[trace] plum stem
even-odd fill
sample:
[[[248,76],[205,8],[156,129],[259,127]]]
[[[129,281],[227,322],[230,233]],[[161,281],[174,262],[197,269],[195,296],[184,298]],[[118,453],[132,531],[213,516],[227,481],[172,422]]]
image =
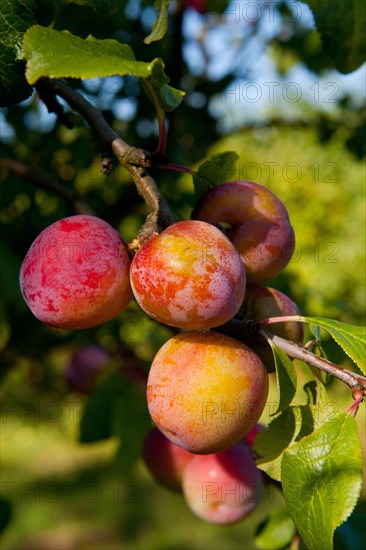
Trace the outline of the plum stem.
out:
[[[66,101],[72,108],[82,115],[100,140],[102,151],[112,151],[120,163],[124,165],[129,172],[138,192],[146,202],[150,212],[136,239],[129,245],[132,252],[152,237],[154,233],[159,233],[169,225],[175,222],[175,218],[168,205],[162,197],[154,180],[145,169],[160,166],[166,162],[161,152],[151,154],[139,148],[132,147],[127,143],[109,126],[102,113],[80,94],[61,80],[42,77],[38,83]],[[110,173],[110,158],[105,152],[107,170],[105,174]],[[164,149],[164,137],[162,135],[159,147]]]
[[[291,321],[297,322],[301,322],[306,323],[306,321],[304,320],[299,319],[299,317],[290,315],[291,316],[279,316],[271,317],[258,321],[259,325],[262,327],[272,324]]]
[[[194,174],[195,176],[195,171],[187,167],[174,163],[169,162],[160,166],[162,167],[160,168],[170,170],[177,171],[189,174],[193,176]]]

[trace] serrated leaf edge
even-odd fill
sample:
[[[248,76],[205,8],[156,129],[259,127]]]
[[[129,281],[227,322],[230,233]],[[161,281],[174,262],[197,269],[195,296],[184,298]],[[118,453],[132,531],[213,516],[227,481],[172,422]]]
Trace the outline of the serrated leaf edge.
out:
[[[316,429],[311,433],[303,437],[300,441],[296,442],[290,446],[283,452],[281,460],[281,481],[282,479],[282,463],[283,459],[286,454],[291,455],[294,451],[294,447],[304,443],[309,438],[313,436],[318,431],[326,426],[327,422],[323,425]],[[356,506],[361,493],[362,485],[363,482],[361,478],[357,483],[356,491],[357,497],[354,504],[344,517],[343,515],[341,522],[333,528],[332,536],[334,537],[335,530],[341,525],[349,518]],[[344,416],[342,426],[349,415],[348,413],[339,413],[337,417]],[[361,444],[360,442],[361,461],[362,463],[362,451]],[[333,440],[333,447],[337,441]],[[295,519],[292,518],[295,525],[296,525]],[[334,418],[333,420],[328,423],[334,423]],[[318,549],[314,547],[314,550],[318,550]],[[341,426],[340,431],[343,430]]]

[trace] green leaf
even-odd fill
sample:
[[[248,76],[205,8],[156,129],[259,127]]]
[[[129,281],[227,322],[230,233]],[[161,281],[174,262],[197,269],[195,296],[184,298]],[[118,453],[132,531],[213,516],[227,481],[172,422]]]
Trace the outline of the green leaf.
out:
[[[310,405],[314,405],[317,403],[318,395],[318,385],[316,381],[312,380],[304,384],[303,389],[307,397],[308,404]]]
[[[326,372],[319,370],[317,374],[320,379],[322,383],[326,385],[330,383],[333,378],[332,375]],[[328,360],[329,359],[322,345],[318,342],[317,342],[314,347],[312,351],[319,356],[323,358]],[[312,329],[319,329],[319,327],[312,327]]]
[[[150,83],[155,90],[161,106],[164,111],[171,111],[178,107],[182,100],[185,94],[183,91],[177,89],[167,85],[169,79],[164,72],[164,65],[161,59],[159,58],[153,60],[154,65],[149,79],[142,79],[141,82],[146,93],[154,104],[153,98],[151,98],[148,86],[144,85],[146,80],[150,80]]]
[[[259,457],[256,461],[257,467],[265,472],[272,478],[281,482],[281,463],[283,452],[291,446],[298,432],[301,421],[301,410],[297,407],[288,407],[278,416],[272,420],[266,429],[261,431],[257,436],[254,443],[253,450]]]
[[[121,0],[69,0],[69,2],[82,6],[86,6],[92,8],[96,12],[102,14],[116,13],[121,10],[124,4]]]
[[[113,433],[120,438],[120,445],[117,453],[116,460],[119,471],[127,472],[141,456],[144,442],[146,436],[151,427],[151,419],[148,412],[145,396],[138,392],[136,388],[130,383],[125,386],[124,390],[124,395],[117,400],[115,408],[115,413],[113,421]]]
[[[291,518],[287,512],[282,510],[276,510],[267,517],[265,521],[258,526],[254,540],[256,545],[262,550],[281,550],[290,544],[296,532],[295,526]]]
[[[228,7],[230,2],[228,1],[230,0],[217,0],[213,3],[211,3],[207,2],[207,10],[213,10],[217,13],[223,14]]]
[[[325,318],[299,317],[299,319],[309,323],[310,325],[314,325],[325,329],[342,348],[347,355],[357,364],[364,374],[366,374],[366,328],[364,327],[352,325],[334,320]]]
[[[257,466],[275,480],[281,481],[281,462],[284,451],[290,448],[294,444],[320,427],[327,423],[334,420],[339,411],[337,404],[330,402],[326,391],[322,383],[318,380],[311,380],[304,385],[304,390],[308,403],[305,405],[293,405],[287,408],[283,411],[271,421],[266,430],[261,431],[257,436],[253,448],[255,453],[259,457],[256,462]]]
[[[317,429],[328,422],[332,421],[339,412],[339,408],[338,404],[330,401],[326,390],[321,380],[315,379],[306,383],[303,388],[307,396],[312,418],[313,429]],[[302,436],[308,434],[302,434],[300,430],[296,440],[300,440]]]
[[[299,533],[309,550],[333,550],[333,531],[347,519],[357,502],[362,483],[362,469],[361,446],[357,431],[355,420],[350,414],[339,414],[334,421],[326,424],[284,452],[281,467],[281,479],[286,505]]]
[[[289,358],[282,350],[273,344],[271,340],[269,340],[274,357],[276,370],[277,382],[280,396],[278,408],[274,414],[277,414],[289,406],[296,392],[297,382],[297,375],[291,360]]]
[[[343,73],[348,73],[357,69],[365,60],[366,38],[365,27],[366,29],[366,12],[364,0],[305,0],[313,12],[317,28],[321,35],[322,43],[325,51],[334,62],[336,68]]]
[[[174,110],[179,106],[183,99],[185,95],[183,91],[168,85],[163,85],[162,87],[157,89],[157,93],[161,106],[164,111],[170,112]]]
[[[108,377],[99,384],[96,387],[89,397],[80,423],[79,441],[82,443],[92,443],[112,437],[113,433],[112,429],[116,394],[116,374]]]
[[[99,40],[89,35],[85,40],[66,31],[58,31],[40,26],[33,26],[25,33],[23,48],[27,64],[26,76],[29,83],[33,84],[42,76],[54,78],[70,77],[83,79],[116,75],[130,75],[150,81],[161,103],[162,108],[169,111],[175,109],[183,99],[185,93],[166,84],[169,80],[165,74],[163,62],[159,57],[150,62],[141,62],[136,60],[130,46],[111,39]]]
[[[15,104],[29,97],[32,90],[25,78],[25,62],[20,60],[22,49],[22,44],[23,36],[27,29],[36,23],[36,19],[26,0],[0,0],[0,107]]]
[[[316,340],[319,341],[321,340],[321,335],[320,328],[318,326],[310,325],[310,329],[313,334],[314,335]]]
[[[0,107],[4,107],[18,103],[28,98],[32,94],[32,89],[27,82],[25,78],[25,63],[21,61],[14,61],[13,51],[11,49],[0,46]]]
[[[229,152],[216,153],[203,163],[199,167],[197,171],[193,177],[196,199],[199,200],[206,195],[209,190],[223,183],[230,181],[230,177],[235,174],[235,165],[239,158],[236,152],[229,151]]]
[[[167,29],[168,19],[168,11],[169,5],[171,0],[156,0],[155,4],[158,14],[152,28],[152,32],[144,39],[144,43],[149,44],[154,41],[157,41],[163,38],[166,33]]]
[[[120,440],[120,445],[117,452],[116,459],[120,473],[128,471],[140,456],[144,439],[147,432],[151,427],[151,420],[147,408],[145,396],[140,393],[128,378],[118,371],[108,375],[95,389],[89,397],[80,425],[80,443],[91,443],[117,436]]]
[[[35,17],[26,0],[0,0],[0,45],[13,49],[15,58],[19,58],[21,56],[23,35],[28,28],[36,23]]]

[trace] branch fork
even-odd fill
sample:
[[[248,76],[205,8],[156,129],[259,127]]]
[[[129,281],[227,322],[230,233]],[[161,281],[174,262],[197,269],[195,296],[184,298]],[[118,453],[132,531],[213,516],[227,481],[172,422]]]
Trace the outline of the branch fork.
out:
[[[112,172],[112,160],[108,152],[113,153],[120,163],[124,165],[130,174],[139,194],[143,197],[150,211],[146,221],[137,238],[128,246],[132,254],[137,250],[141,245],[152,237],[155,233],[159,233],[169,225],[174,222],[175,218],[168,205],[161,196],[154,180],[147,172],[147,168],[159,167],[167,163],[164,153],[163,147],[158,148],[157,152],[153,154],[142,149],[132,147],[127,143],[109,126],[102,113],[81,95],[61,80],[43,77],[35,84],[42,100],[44,100],[47,106],[58,103],[57,96],[62,98],[83,117],[97,136],[101,145],[102,157],[102,169],[105,176]],[[62,122],[65,115],[62,110]]]

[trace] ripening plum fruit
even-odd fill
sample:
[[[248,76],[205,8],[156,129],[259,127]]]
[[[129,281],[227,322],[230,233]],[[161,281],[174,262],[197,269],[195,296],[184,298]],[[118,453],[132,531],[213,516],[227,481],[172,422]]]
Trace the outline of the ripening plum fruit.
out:
[[[34,315],[41,321],[51,326],[64,329],[84,329],[98,325],[113,318],[126,308],[132,298],[129,277],[130,262],[125,244],[117,231],[105,221],[91,215],[75,215],[55,222],[40,233],[31,246],[25,257],[20,270],[20,286],[24,299]]]
[[[248,283],[262,283],[276,276],[285,268],[292,256],[295,244],[294,232],[289,219],[287,211],[281,200],[270,190],[262,185],[250,181],[240,180],[222,184],[209,191],[198,204],[193,214],[193,218],[215,224],[229,225],[229,231],[228,236],[240,254],[246,269]]]
[[[239,311],[249,320],[261,321],[270,317],[275,317],[301,315],[297,306],[287,295],[280,291],[270,287],[254,285],[248,285],[246,291],[243,303]],[[287,321],[282,323],[274,323],[264,327],[265,329],[274,334],[288,340],[301,343],[304,337],[304,333],[303,324],[291,321]],[[262,359],[268,371],[271,372],[275,370],[275,365],[271,348],[267,341],[261,335],[254,335],[251,339],[250,344]]]
[[[77,391],[85,394],[89,394],[95,385],[100,372],[109,360],[109,355],[105,349],[96,345],[88,345],[76,350],[73,354],[69,362],[65,371],[65,379],[69,388],[73,391]]]
[[[218,326],[230,320],[237,312],[243,300],[246,281],[245,270],[237,252],[232,244],[219,229],[205,222],[188,220],[176,223],[170,226],[159,235],[152,237],[136,254],[131,264],[130,277],[133,292],[138,303],[149,316],[162,323],[181,328],[206,329]]]
[[[195,455],[191,453],[179,446],[173,443],[160,432],[159,428],[153,428],[146,437],[143,452],[143,458],[146,465],[156,480],[163,485],[171,490],[178,491],[182,491],[182,479],[183,471],[188,463]]]
[[[262,474],[256,466],[251,454],[250,448],[244,444],[237,444],[221,452],[205,455],[196,455],[190,460],[183,473],[183,493],[187,504],[198,517],[214,524],[233,524],[245,518],[257,505],[262,495],[263,489]]]
[[[268,392],[268,374],[259,356],[246,345],[228,336],[213,332],[190,331],[176,335],[165,343],[156,354],[149,372],[147,390],[148,407],[152,418],[160,431],[174,443],[193,453],[202,454],[212,453],[226,449],[241,440],[256,424],[264,408]]]
[[[293,316],[301,314],[299,309],[295,303],[284,293],[274,288],[263,286],[251,285],[246,288],[245,298],[239,311],[244,312],[246,318],[260,321],[272,317]],[[289,321],[284,322],[272,323],[267,327],[270,332],[288,340],[296,342],[302,342],[304,335],[303,324],[299,322]]]

